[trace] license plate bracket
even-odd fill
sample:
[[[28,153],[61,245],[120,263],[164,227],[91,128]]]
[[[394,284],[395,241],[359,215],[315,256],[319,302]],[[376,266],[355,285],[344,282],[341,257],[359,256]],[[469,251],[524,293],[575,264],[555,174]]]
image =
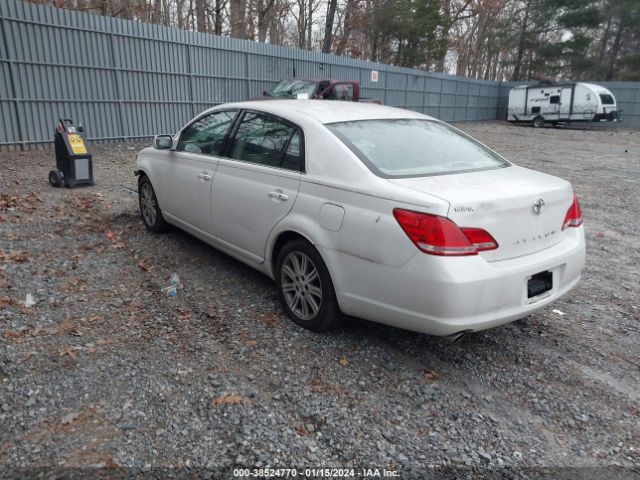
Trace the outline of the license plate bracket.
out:
[[[533,298],[553,289],[553,275],[551,271],[545,271],[536,274],[531,277],[527,283],[527,292],[528,298]]]

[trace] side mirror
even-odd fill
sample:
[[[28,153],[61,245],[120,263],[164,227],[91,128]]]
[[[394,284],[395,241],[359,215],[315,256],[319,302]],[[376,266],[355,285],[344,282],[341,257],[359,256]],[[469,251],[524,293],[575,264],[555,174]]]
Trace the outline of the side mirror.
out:
[[[160,150],[170,150],[173,146],[173,136],[166,134],[161,135],[157,135],[154,137],[153,144],[154,148]]]

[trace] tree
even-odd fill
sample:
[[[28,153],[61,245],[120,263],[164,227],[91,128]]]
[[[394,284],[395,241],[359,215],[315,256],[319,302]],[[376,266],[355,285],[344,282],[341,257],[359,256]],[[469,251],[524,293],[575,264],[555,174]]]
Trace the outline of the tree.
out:
[[[393,43],[395,52],[391,61],[397,65],[406,66],[419,66],[428,68],[432,66],[434,59],[440,58],[442,46],[438,40],[438,30],[442,20],[440,13],[440,6],[436,0],[386,0],[381,6],[380,14],[376,16],[377,28],[385,38]]]
[[[240,38],[242,39],[247,38],[247,31],[245,22],[246,18],[247,0],[231,0],[230,5],[230,16],[231,30],[230,35],[235,38]]]
[[[147,22],[252,40],[302,48],[417,68],[433,69],[478,78],[504,80],[555,79],[640,80],[640,0],[26,0],[31,2],[138,21]]]
[[[205,4],[206,0],[195,0],[196,4],[196,19],[197,31],[202,32],[207,32],[206,19],[206,8]]]
[[[332,44],[333,32],[333,27],[337,5],[337,0],[329,0],[328,5],[326,18],[325,23],[324,36],[323,43],[321,51],[324,53],[330,53]]]

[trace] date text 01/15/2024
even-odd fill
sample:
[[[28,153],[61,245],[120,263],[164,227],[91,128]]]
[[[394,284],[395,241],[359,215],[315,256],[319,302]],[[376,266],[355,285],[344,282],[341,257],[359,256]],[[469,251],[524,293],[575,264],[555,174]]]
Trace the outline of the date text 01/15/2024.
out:
[[[399,472],[393,470],[373,468],[308,468],[303,470],[299,470],[294,468],[276,468],[272,469],[266,468],[261,469],[233,469],[233,476],[237,478],[245,477],[250,478],[295,478],[299,476],[302,478],[390,478],[399,477]]]

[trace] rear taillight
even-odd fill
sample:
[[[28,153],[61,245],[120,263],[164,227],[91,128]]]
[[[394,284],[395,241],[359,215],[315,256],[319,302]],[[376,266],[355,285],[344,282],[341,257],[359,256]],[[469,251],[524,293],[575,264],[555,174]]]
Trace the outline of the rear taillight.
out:
[[[572,205],[569,208],[566,215],[563,223],[562,230],[571,227],[579,227],[583,222],[580,205],[577,197],[574,193]]]
[[[444,217],[401,209],[394,209],[393,214],[403,230],[414,244],[422,251],[429,254],[447,256],[475,255],[480,251],[497,249],[498,245],[494,238],[484,230],[476,228],[460,228],[452,221]]]
[[[461,227],[460,229],[469,240],[474,247],[478,251],[483,251],[496,249],[498,245],[495,239],[486,231],[482,229],[474,228],[469,228]]]

